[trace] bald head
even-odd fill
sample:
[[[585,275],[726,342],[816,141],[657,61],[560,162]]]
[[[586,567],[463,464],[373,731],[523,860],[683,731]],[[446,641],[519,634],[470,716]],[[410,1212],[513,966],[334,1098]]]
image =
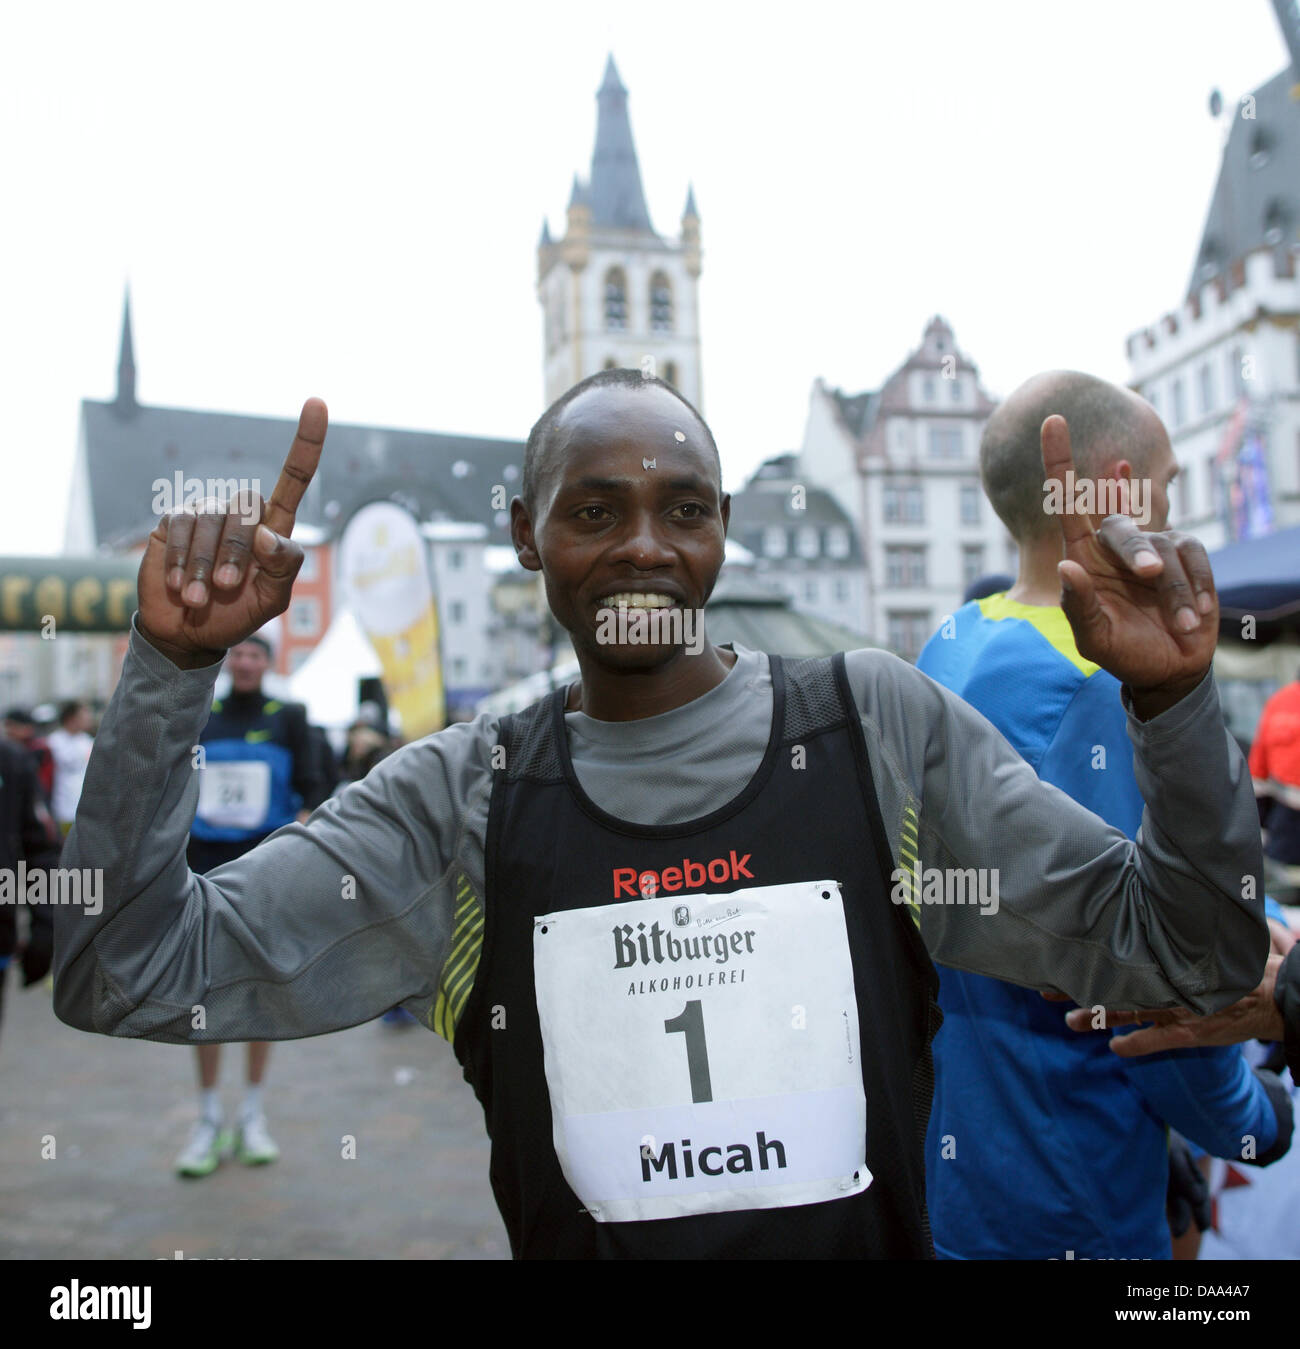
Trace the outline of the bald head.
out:
[[[1173,465],[1167,436],[1155,410],[1135,393],[1078,371],[1052,371],[1035,376],[1017,388],[992,414],[981,438],[980,457],[984,489],[998,515],[1018,544],[1028,544],[1058,530],[1058,523],[1044,511],[1044,479],[1040,436],[1043,420],[1057,413],[1067,420],[1077,479],[1113,477],[1113,466],[1127,460],[1134,479],[1160,478],[1158,489],[1161,502]],[[1164,528],[1163,511],[1154,527]]]

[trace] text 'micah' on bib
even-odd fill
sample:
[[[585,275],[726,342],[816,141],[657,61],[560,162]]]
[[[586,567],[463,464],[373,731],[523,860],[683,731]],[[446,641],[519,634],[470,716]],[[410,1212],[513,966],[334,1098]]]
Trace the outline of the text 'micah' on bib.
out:
[[[566,1180],[597,1222],[622,1222],[817,1203],[858,1193],[872,1182],[865,1158],[866,1121],[857,1004],[840,884],[832,880],[746,888],[723,895],[661,897],[555,912],[535,919],[533,934],[536,991],[557,1154]]]

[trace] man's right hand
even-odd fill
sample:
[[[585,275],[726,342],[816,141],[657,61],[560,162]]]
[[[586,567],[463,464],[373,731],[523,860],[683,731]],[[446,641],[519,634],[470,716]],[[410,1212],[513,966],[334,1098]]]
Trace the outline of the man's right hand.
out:
[[[327,406],[314,397],[303,405],[296,434],[269,502],[251,493],[226,503],[207,503],[197,512],[176,512],[164,518],[150,535],[138,577],[139,627],[144,638],[182,669],[210,665],[288,607],[293,583],[303,562],[303,549],[290,540],[297,509],[318,465],[328,424]]]

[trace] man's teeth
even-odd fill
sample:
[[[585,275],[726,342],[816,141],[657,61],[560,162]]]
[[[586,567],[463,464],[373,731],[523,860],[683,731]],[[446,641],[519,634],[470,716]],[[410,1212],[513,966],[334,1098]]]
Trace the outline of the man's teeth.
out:
[[[676,601],[666,595],[650,593],[627,592],[607,596],[600,602],[603,607],[620,607],[650,609],[672,607]]]

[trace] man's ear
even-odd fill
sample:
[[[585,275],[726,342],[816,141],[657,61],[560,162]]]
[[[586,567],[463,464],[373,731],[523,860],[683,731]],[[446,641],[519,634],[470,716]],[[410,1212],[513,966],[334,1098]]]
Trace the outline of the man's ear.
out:
[[[517,496],[512,499],[510,508],[511,518],[511,538],[521,565],[526,569],[534,571],[542,571],[542,565],[537,551],[532,520],[521,497]]]
[[[1125,459],[1119,459],[1106,470],[1107,477],[1113,477],[1120,485],[1120,513],[1127,515],[1131,513],[1133,504],[1132,491],[1132,463]]]
[[[721,497],[720,514],[724,530],[724,539],[727,535],[729,526],[731,498],[730,494],[724,492]]]

